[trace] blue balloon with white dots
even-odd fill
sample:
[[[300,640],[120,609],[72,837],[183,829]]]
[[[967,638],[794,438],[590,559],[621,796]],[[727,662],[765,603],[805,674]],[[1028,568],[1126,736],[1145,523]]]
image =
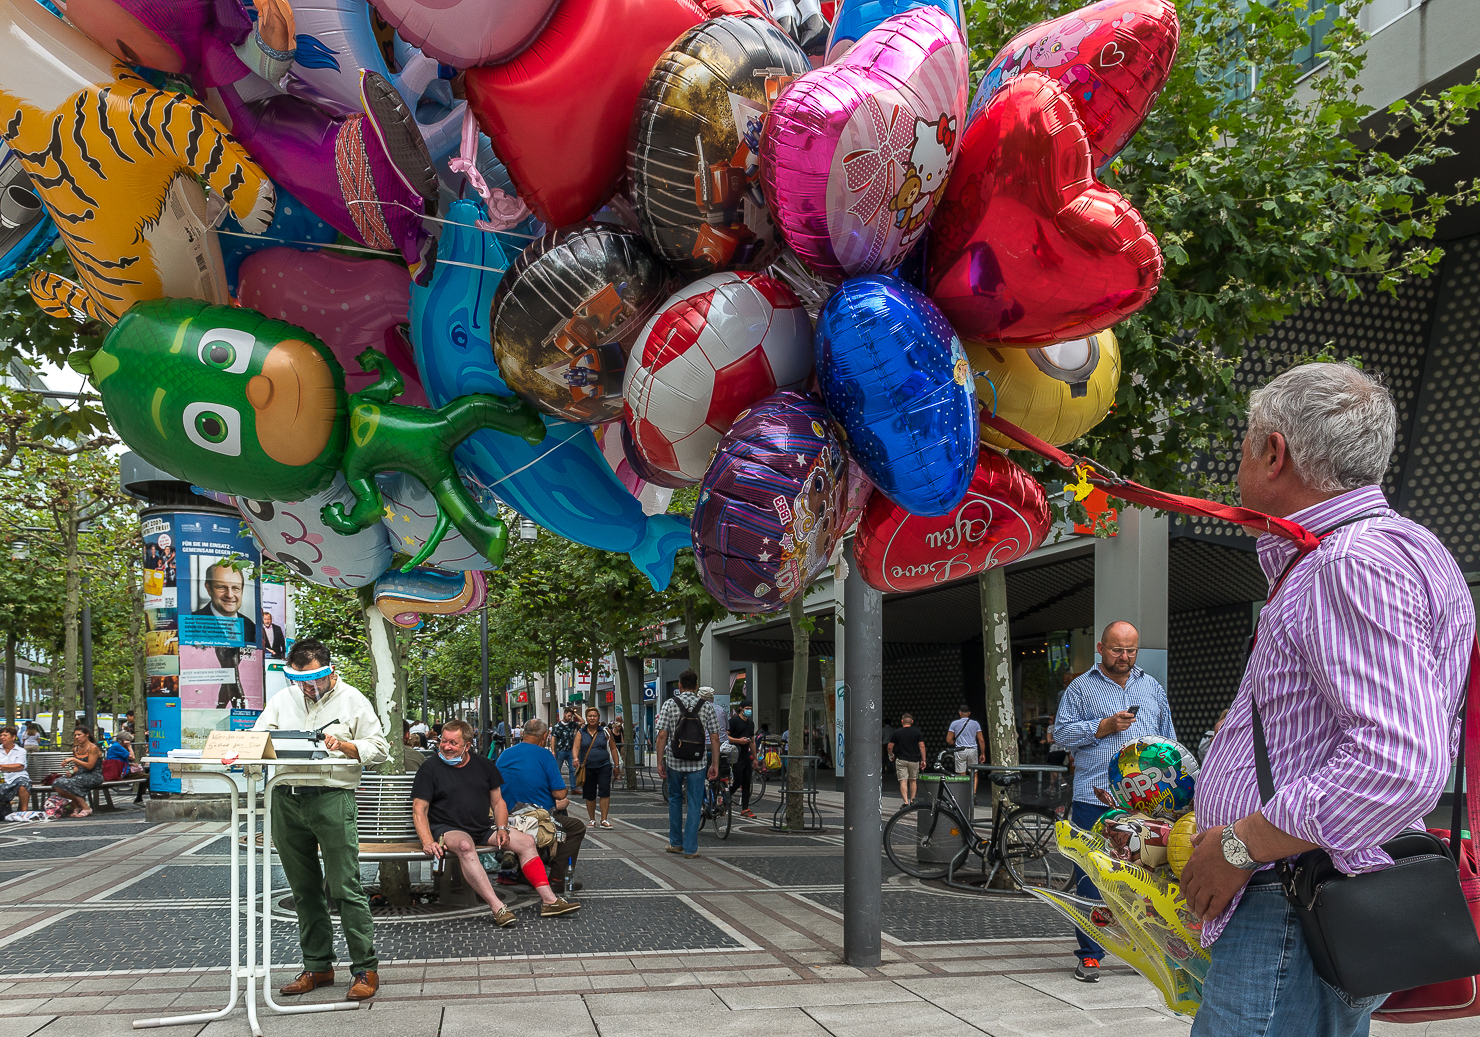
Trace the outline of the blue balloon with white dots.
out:
[[[884,495],[911,514],[925,516],[948,515],[964,498],[976,467],[979,419],[970,367],[959,337],[943,314],[923,292],[889,275],[871,275],[846,280],[827,302],[818,317],[815,345],[817,374],[825,403],[846,434],[849,453]]]

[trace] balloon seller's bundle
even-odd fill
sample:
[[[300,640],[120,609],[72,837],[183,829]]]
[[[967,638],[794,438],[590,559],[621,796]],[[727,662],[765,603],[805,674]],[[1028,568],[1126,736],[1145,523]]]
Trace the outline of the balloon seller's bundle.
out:
[[[90,379],[116,432],[143,459],[240,512],[265,554],[324,587],[371,587],[384,614],[402,626],[478,608],[510,542],[501,508],[573,542],[625,555],[661,590],[681,549],[692,546],[707,592],[734,613],[779,613],[828,570],[851,532],[860,577],[883,591],[918,590],[970,577],[1036,550],[1051,525],[1046,491],[1007,454],[1023,445],[992,424],[1004,420],[1040,449],[1079,439],[1110,412],[1122,372],[1113,326],[1146,304],[1163,272],[1159,246],[1131,202],[1097,178],[1155,105],[1176,56],[1179,26],[1171,0],[1105,0],[1024,30],[1001,49],[972,93],[962,0],[347,0],[295,8],[282,0],[96,0],[59,14],[34,0],[0,0],[11,31],[0,42],[0,279],[21,275],[45,314],[107,324],[102,345],[70,358]],[[1106,781],[1117,808],[1093,832],[1061,831],[1061,845],[1102,886],[1104,904],[1059,897],[1058,906],[1160,985],[1172,1007],[1195,1008],[1202,956],[1174,881],[1188,852],[1195,760],[1172,742],[1128,744]],[[58,238],[71,255],[75,282],[32,264]],[[667,513],[674,488],[699,486],[692,516]]]

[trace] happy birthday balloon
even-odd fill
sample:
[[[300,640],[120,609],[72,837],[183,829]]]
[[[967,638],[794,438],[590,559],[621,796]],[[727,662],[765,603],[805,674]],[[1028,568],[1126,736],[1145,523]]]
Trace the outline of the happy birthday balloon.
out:
[[[1125,145],[1143,123],[1165,84],[1175,59],[1180,31],[1175,8],[1170,0],[1103,0],[1097,3],[1029,28],[1012,39],[994,58],[973,99],[970,114],[973,118],[1006,84],[1025,71],[1037,71],[1062,85],[1087,131],[1094,165],[1098,168]]]
[[[1113,332],[1106,330],[1094,335],[1039,347],[1011,348],[967,341],[965,350],[976,379],[976,393],[984,413],[995,414],[1054,446],[1062,446],[1079,438],[1104,419],[1114,404],[1121,371],[1120,351]],[[981,427],[981,441],[1005,450],[1027,449],[984,423]]]
[[[1087,134],[1062,87],[1037,72],[1027,72],[1007,84],[966,127],[959,158],[935,218],[929,243],[928,280],[930,295],[964,338],[986,340],[1009,346],[1043,345],[1094,334],[1137,312],[1156,292],[1164,266],[1158,242],[1128,199],[1094,180]]]
[[[645,324],[669,293],[670,275],[641,237],[609,224],[588,223],[554,232],[531,244],[504,275],[493,301],[493,347],[499,372],[508,386],[546,414],[582,424],[600,424],[622,416],[622,385],[629,352]]]
[[[777,101],[766,122],[761,149],[761,177],[767,201],[791,249],[817,273],[833,279],[892,270],[921,236],[944,192],[957,153],[967,94],[967,48],[957,23],[936,7],[921,7],[893,17],[866,35],[838,62],[802,75]]]
[[[950,514],[937,517],[913,516],[878,492],[871,496],[855,536],[855,559],[860,576],[871,586],[886,592],[921,590],[972,576],[1029,554],[1042,544],[1052,522],[1044,491],[1025,471],[992,448],[980,447],[974,475],[963,500]]]
[[[703,483],[691,523],[696,560],[705,588],[724,608],[736,613],[777,612],[825,572],[835,547],[846,505],[847,465],[842,442],[825,407],[813,396],[781,391],[742,413],[719,445]]]
[[[1167,738],[1143,737],[1127,742],[1110,762],[1107,778],[1110,793],[1123,808],[1173,820],[1192,805],[1199,764],[1194,755],[1178,742]]]
[[[912,514],[943,515],[954,509],[964,496],[976,464],[978,422],[970,372],[959,338],[929,298],[917,289],[885,274],[847,280],[830,298],[819,315],[815,348],[819,386],[824,400],[846,434],[850,453],[880,492]]]

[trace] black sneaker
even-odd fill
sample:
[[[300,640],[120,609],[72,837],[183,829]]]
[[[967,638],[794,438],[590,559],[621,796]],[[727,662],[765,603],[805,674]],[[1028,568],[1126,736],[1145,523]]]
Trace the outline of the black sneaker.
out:
[[[438,183],[434,166],[420,130],[411,111],[395,88],[382,75],[365,69],[361,75],[361,102],[378,140],[406,187],[430,202],[438,198]]]
[[[1082,982],[1091,983],[1098,982],[1101,976],[1100,963],[1098,959],[1087,958],[1081,960],[1074,971],[1074,978]]]

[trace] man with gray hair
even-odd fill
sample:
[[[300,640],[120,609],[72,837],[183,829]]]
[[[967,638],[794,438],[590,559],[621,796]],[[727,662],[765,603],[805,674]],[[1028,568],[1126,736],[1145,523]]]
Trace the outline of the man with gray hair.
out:
[[[1344,1037],[1369,1033],[1369,1016],[1384,996],[1356,999],[1327,985],[1316,973],[1299,922],[1276,877],[1273,862],[1319,848],[1347,875],[1381,869],[1394,863],[1380,845],[1407,828],[1421,828],[1443,790],[1454,759],[1458,714],[1475,633],[1475,605],[1453,557],[1431,533],[1388,508],[1379,485],[1392,454],[1396,423],[1393,399],[1380,381],[1347,364],[1313,363],[1287,371],[1252,394],[1238,480],[1243,505],[1295,521],[1323,539],[1319,547],[1303,557],[1292,543],[1268,534],[1258,540],[1259,561],[1272,586],[1245,674],[1225,721],[1214,737],[1197,782],[1195,850],[1182,875],[1182,888],[1191,909],[1205,920],[1201,938],[1212,954],[1193,1037]],[[1276,793],[1264,802],[1256,775],[1255,729],[1262,731]]]

